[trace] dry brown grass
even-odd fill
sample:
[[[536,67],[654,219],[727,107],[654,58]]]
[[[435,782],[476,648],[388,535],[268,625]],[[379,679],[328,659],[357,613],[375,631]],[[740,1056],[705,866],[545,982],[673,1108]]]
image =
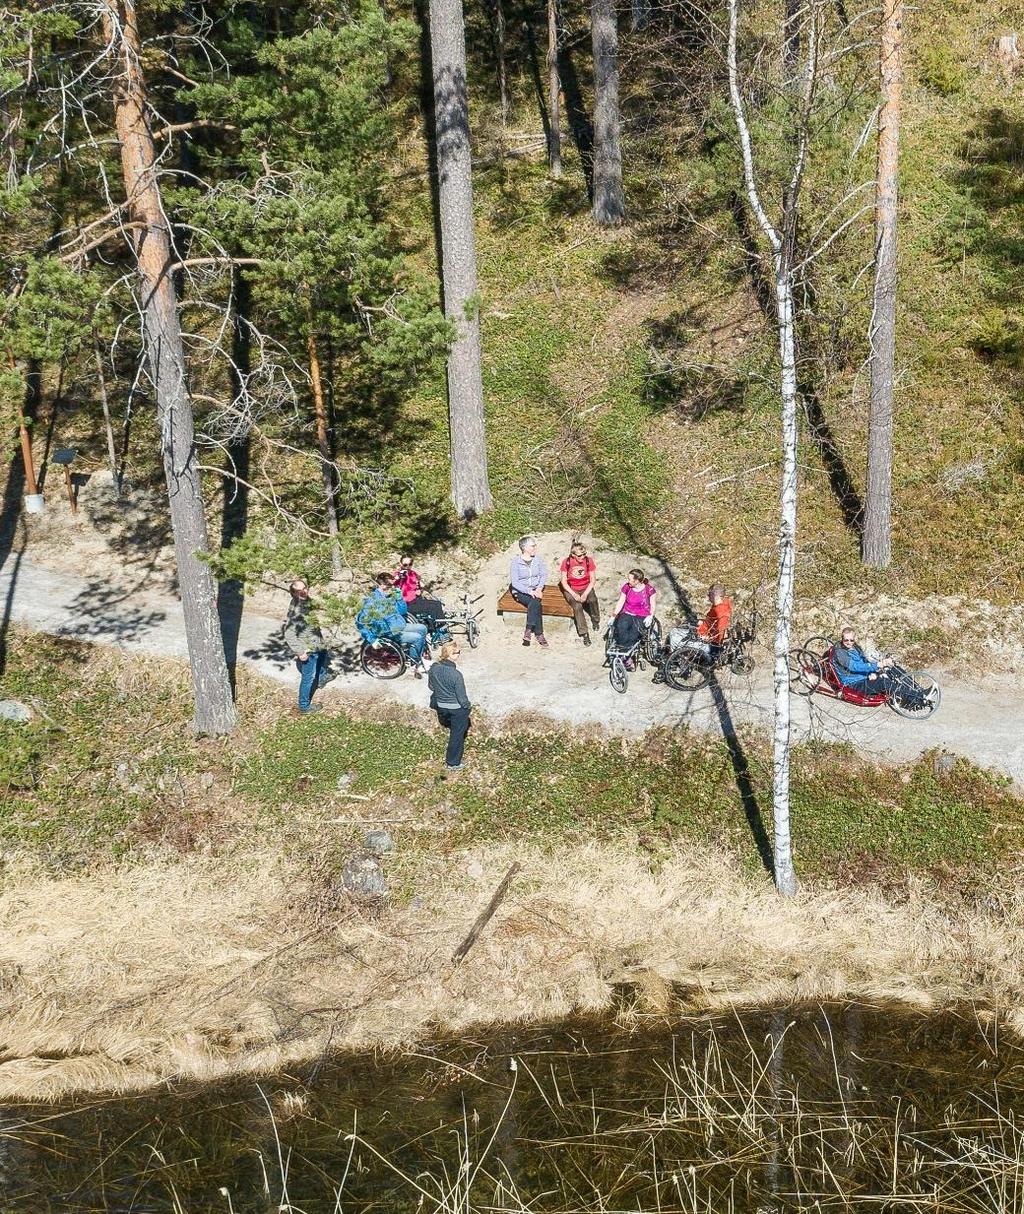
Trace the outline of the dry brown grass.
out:
[[[265,855],[243,865],[203,859],[62,881],[27,872],[9,877],[0,900],[0,1031],[7,1046],[0,1062],[0,1098],[55,1098],[76,1090],[137,1089],[176,1075],[202,1079],[273,1068],[335,1048],[401,1047],[439,1028],[463,1029],[474,1023],[557,1017],[578,1009],[621,1007],[624,988],[636,1004],[660,1013],[789,1000],[850,998],[906,1001],[929,1008],[969,1000],[1005,1012],[1011,1027],[1024,1028],[1024,895],[1011,894],[996,911],[953,911],[920,885],[899,906],[870,893],[817,889],[786,902],[721,856],[680,850],[653,872],[639,856],[594,844],[556,856],[507,848],[456,856],[416,871],[396,860],[394,880],[418,891],[420,901],[373,918],[340,897],[334,917],[296,916],[308,893],[306,872]],[[510,897],[460,968],[450,964],[451,953],[514,855],[526,868]]]

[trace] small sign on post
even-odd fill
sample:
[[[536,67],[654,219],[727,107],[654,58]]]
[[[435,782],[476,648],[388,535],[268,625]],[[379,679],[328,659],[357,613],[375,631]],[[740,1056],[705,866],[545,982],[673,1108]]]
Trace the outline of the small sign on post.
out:
[[[70,507],[73,514],[77,513],[77,501],[70,466],[77,454],[77,448],[61,448],[56,450],[51,458],[51,462],[62,466],[64,474],[67,495]]]

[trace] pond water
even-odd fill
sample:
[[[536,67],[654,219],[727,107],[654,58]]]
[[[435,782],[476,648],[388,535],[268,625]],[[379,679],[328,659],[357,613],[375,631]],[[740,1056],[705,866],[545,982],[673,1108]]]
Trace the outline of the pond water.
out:
[[[0,1209],[20,1214],[97,1212],[367,1214],[371,1211],[472,1214],[476,1212],[753,1214],[805,1210],[1024,1212],[1024,1050],[967,1012],[930,1018],[863,1006],[815,1006],[669,1022],[645,1020],[628,1029],[599,1018],[520,1026],[432,1042],[402,1056],[337,1056],[290,1074],[205,1088],[178,1087],[142,1097],[88,1100],[69,1107],[8,1106],[0,1112]]]

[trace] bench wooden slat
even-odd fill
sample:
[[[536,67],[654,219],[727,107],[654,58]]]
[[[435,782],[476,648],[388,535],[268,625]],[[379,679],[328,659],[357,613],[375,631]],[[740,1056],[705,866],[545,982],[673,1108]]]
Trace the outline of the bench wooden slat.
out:
[[[547,616],[572,618],[573,612],[559,585],[549,585],[544,586],[542,598],[543,613]],[[514,599],[510,590],[506,590],[497,601],[497,615],[508,613],[526,614],[526,609]]]

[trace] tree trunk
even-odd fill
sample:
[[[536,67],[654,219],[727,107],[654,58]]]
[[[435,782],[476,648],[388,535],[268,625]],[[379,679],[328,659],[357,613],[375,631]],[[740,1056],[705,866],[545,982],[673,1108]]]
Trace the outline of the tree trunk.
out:
[[[594,76],[594,168],[592,214],[598,225],[607,226],[619,224],[625,219],[625,205],[622,170],[618,67],[618,36],[615,0],[592,0],[592,33]]]
[[[876,255],[873,310],[870,332],[870,401],[866,490],[862,556],[865,564],[877,568],[887,568],[891,558],[891,535],[894,385],[897,263],[898,154],[902,75],[902,0],[884,0],[881,40],[881,105],[879,120],[876,197]]]
[[[478,286],[474,229],[464,27],[462,0],[430,0],[429,13],[434,95],[438,196],[442,252],[442,277],[445,314],[456,330],[448,358],[448,380],[452,501],[460,518],[474,518],[493,507],[488,480],[482,381]]]
[[[559,52],[559,37],[558,0],[547,0],[547,57],[548,79],[548,141],[549,171],[551,176],[556,179],[561,177],[562,171],[560,129],[560,85],[558,56]]]
[[[791,846],[790,793],[791,710],[788,655],[791,645],[791,627],[794,592],[797,523],[798,445],[798,404],[794,328],[795,323],[792,278],[784,252],[776,253],[776,303],[781,362],[781,390],[782,476],[780,492],[780,527],[773,675],[774,722],[773,743],[773,782],[774,864],[776,888],[785,896],[795,894],[797,886]]]
[[[93,337],[95,358],[108,455],[113,484],[117,497],[121,497],[121,486],[118,472],[116,446],[113,432],[101,350],[98,335],[94,332]]]
[[[494,0],[495,6],[495,36],[501,113],[503,130],[508,125],[510,114],[507,75],[506,46],[506,27],[503,4],[503,0]]]
[[[784,7],[782,62],[784,80],[792,77],[798,68],[800,53],[800,17],[803,4],[803,0],[785,0]]]
[[[632,0],[631,5],[631,10],[632,32],[636,33],[644,29],[649,22],[651,5],[650,0]]]
[[[331,556],[332,576],[338,581],[344,575],[338,536],[339,528],[332,454],[327,413],[322,383],[321,368],[317,342],[312,327],[312,312],[311,307],[307,313],[309,328],[307,335],[307,348],[316,426],[317,441],[325,499],[325,515],[328,532],[331,538]]]
[[[134,0],[106,0],[102,21],[112,60],[114,113],[127,199],[134,219],[144,225],[136,249],[142,296],[146,356],[155,393],[183,613],[194,689],[196,731],[204,735],[230,733],[237,725],[216,606],[216,588],[210,568],[201,558],[209,549],[194,430],[192,403],[186,380],[186,365],[173,279],[168,269],[173,260],[167,221],[155,168],[154,146],[148,123],[146,89],[140,61],[140,45]]]
[[[729,0],[729,27],[727,60],[730,100],[738,131],[743,165],[744,189],[754,216],[772,251],[776,318],[780,355],[782,468],[776,613],[773,653],[773,774],[774,874],[777,891],[791,897],[798,890],[791,845],[790,790],[791,707],[788,664],[794,592],[797,524],[798,450],[798,407],[792,253],[800,173],[795,173],[785,192],[781,232],[768,216],[757,187],[751,137],[740,89],[737,55],[738,0]],[[802,151],[798,153],[798,164],[802,162]]]

